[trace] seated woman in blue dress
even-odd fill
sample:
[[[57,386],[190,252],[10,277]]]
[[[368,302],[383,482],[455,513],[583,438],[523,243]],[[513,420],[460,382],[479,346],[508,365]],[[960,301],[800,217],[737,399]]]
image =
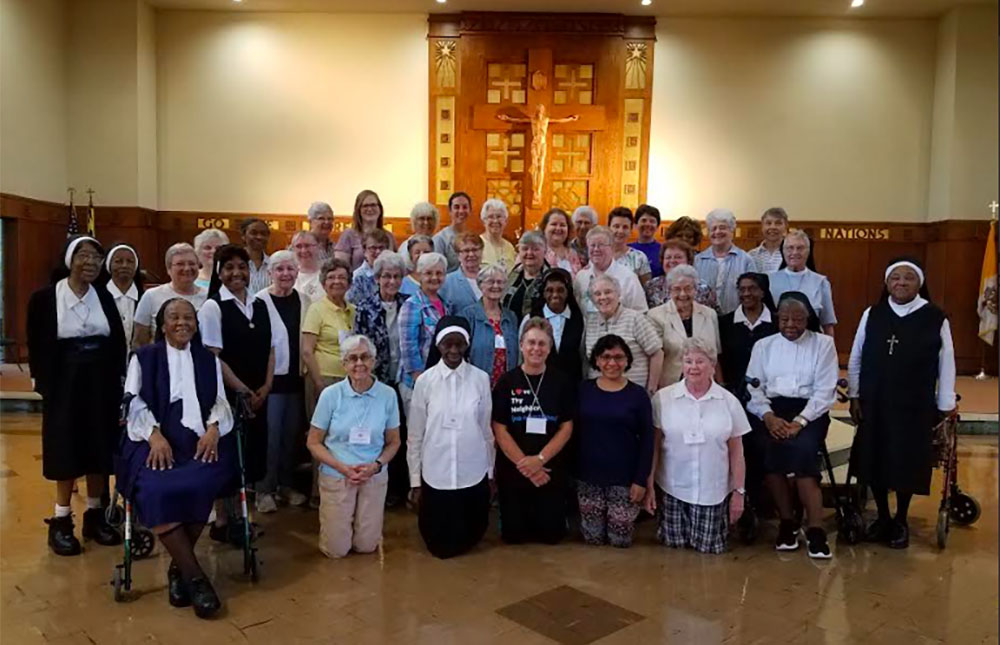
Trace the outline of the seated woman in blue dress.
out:
[[[201,619],[214,615],[222,605],[193,550],[213,507],[213,501],[234,486],[238,467],[232,412],[225,396],[219,360],[194,337],[198,330],[196,310],[188,301],[176,297],[165,304],[156,318],[157,342],[138,349],[129,366],[125,392],[135,397],[131,402],[117,475],[117,485],[122,494],[132,499],[140,522],[156,534],[172,558],[168,571],[168,598],[171,605],[179,607],[192,606]]]

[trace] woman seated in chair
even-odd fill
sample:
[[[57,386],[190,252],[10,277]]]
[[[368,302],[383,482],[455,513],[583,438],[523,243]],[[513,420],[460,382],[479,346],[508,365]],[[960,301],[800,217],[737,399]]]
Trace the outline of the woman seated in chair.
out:
[[[238,468],[232,413],[224,393],[220,361],[195,338],[198,328],[195,306],[182,298],[172,298],[162,308],[156,320],[157,342],[140,348],[130,362],[125,388],[126,395],[133,395],[127,418],[127,437],[123,437],[116,482],[120,493],[133,501],[140,522],[154,532],[172,557],[168,570],[168,600],[175,607],[192,606],[200,618],[212,617],[222,604],[194,554],[194,547],[210,514],[214,500],[233,488]]]

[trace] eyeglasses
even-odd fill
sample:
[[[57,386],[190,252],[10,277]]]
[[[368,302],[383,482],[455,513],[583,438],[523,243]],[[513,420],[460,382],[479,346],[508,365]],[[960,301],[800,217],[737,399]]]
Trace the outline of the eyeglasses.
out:
[[[312,221],[325,222],[333,222],[334,220],[335,219],[331,216],[322,216],[313,218],[312,217]]]
[[[598,357],[598,361],[603,362],[627,363],[627,357],[623,354],[603,354]]]
[[[365,251],[376,251],[380,253],[386,250],[387,247],[380,245],[369,245],[365,247]]]
[[[362,204],[360,208],[363,209],[378,209],[379,205],[376,203],[365,203],[367,204]]]
[[[103,255],[84,252],[79,252],[81,253],[77,253],[75,257],[86,263],[101,263],[105,257]]]
[[[591,243],[588,243],[588,249],[598,249],[609,248],[611,245],[605,242],[595,242]]]
[[[481,249],[473,247],[475,248],[467,248],[458,250],[458,255],[470,255],[480,253]]]
[[[368,353],[362,354],[352,354],[346,355],[343,359],[345,363],[351,364],[358,363],[364,363],[372,360],[373,359],[372,355]]]

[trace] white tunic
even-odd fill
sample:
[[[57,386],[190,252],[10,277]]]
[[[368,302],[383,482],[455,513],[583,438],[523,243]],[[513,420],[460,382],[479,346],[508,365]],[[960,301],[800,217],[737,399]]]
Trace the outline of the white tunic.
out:
[[[956,405],[955,387],[956,378],[955,352],[949,322],[945,317],[940,328],[941,344],[938,361],[938,375],[937,406],[940,411],[952,411]],[[866,336],[866,328],[871,307],[863,312],[856,332],[848,364],[848,395],[853,398],[859,397],[862,351]],[[921,308],[929,302],[918,295],[914,300],[902,305],[896,304],[891,298],[887,301],[892,310],[900,317],[905,317]]]
[[[487,474],[492,478],[495,453],[494,440],[490,422],[492,405],[489,377],[485,372],[463,361],[454,371],[442,361],[421,374],[414,386],[408,420],[407,464],[409,468],[411,487],[421,486],[421,479],[434,488],[441,490],[456,490],[477,485]]]
[[[200,437],[205,434],[205,425],[202,421],[200,406],[197,395],[193,362],[189,346],[182,349],[177,349],[167,343],[166,347],[168,367],[170,378],[170,402],[182,401],[182,425]],[[146,403],[139,395],[142,382],[142,370],[137,357],[133,356],[130,363],[125,384],[125,393],[135,395],[130,405],[127,423],[128,437],[134,441],[148,441],[153,429],[159,425]],[[217,388],[216,399],[208,418],[208,424],[218,423],[220,437],[226,434],[233,428],[233,419],[230,407],[225,397],[220,361],[215,357]]]
[[[619,284],[621,294],[620,298],[621,304],[627,308],[642,312],[647,312],[649,308],[642,285],[634,272],[623,264],[613,261],[603,275],[615,278]],[[583,314],[597,312],[597,308],[591,300],[589,292],[590,285],[595,276],[595,269],[592,263],[588,267],[578,272],[574,281],[574,291]]]
[[[78,338],[93,336],[110,336],[110,326],[95,288],[88,284],[86,292],[82,298],[77,297],[68,284],[68,278],[64,278],[56,284],[55,291],[57,326],[57,338],[61,339]]]
[[[179,294],[172,286],[170,282],[145,291],[139,301],[135,313],[135,323],[147,327],[153,327],[155,318],[163,304],[172,298],[183,298],[189,301],[197,310],[201,308],[207,297],[206,289],[196,286],[194,294],[189,295]]]
[[[656,437],[661,443],[661,458],[655,474],[655,481],[666,493],[686,503],[709,506],[720,504],[735,486],[730,480],[729,440],[749,433],[751,429],[745,413],[737,398],[715,382],[700,399],[694,398],[683,380],[657,392],[653,399],[653,425],[660,430]]]
[[[760,339],[753,347],[746,377],[760,379],[760,388],[750,387],[751,399],[746,409],[760,418],[772,411],[769,399],[774,397],[805,398],[808,402],[800,414],[809,421],[813,421],[829,411],[836,400],[836,389],[839,372],[837,355],[833,338],[807,330],[795,341],[789,341],[779,333]]]

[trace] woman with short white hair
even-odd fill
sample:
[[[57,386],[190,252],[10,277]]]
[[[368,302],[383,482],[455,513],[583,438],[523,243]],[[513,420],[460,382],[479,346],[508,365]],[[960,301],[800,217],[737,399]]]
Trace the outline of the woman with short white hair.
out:
[[[739,303],[736,283],[740,275],[757,270],[753,260],[748,254],[733,243],[736,230],[736,219],[733,213],[726,209],[713,209],[706,217],[706,223],[709,233],[710,247],[696,255],[694,265],[702,279],[716,291],[719,314],[726,314],[735,310]]]
[[[189,244],[181,242],[171,245],[167,250],[165,256],[165,265],[170,282],[145,291],[137,303],[134,318],[134,336],[133,349],[149,344],[152,340],[155,318],[163,304],[173,298],[180,297],[192,303],[196,310],[200,309],[207,297],[207,289],[196,285],[198,273],[198,258],[194,248]]]
[[[319,548],[329,558],[345,557],[352,549],[357,553],[372,553],[381,543],[385,501],[388,485],[388,473],[385,467],[395,455],[400,445],[399,431],[400,419],[396,395],[392,388],[374,378],[372,371],[376,358],[376,350],[371,341],[363,335],[350,335],[341,342],[341,357],[347,378],[325,389],[320,397],[313,415],[307,441],[308,448],[319,464],[320,518]]]
[[[334,213],[332,208],[327,202],[316,201],[309,206],[307,216],[309,223],[309,230],[314,236],[317,242],[316,255],[317,267],[334,256],[334,244],[331,238],[334,225]]]
[[[587,356],[591,355],[598,340],[605,335],[616,335],[625,341],[632,354],[632,364],[627,375],[627,379],[645,388],[651,394],[656,392],[662,368],[663,354],[662,342],[654,327],[643,313],[625,307],[621,302],[621,289],[616,279],[609,276],[600,276],[591,283],[591,296],[597,308],[596,312],[586,314],[584,343]],[[592,367],[589,378],[596,378],[599,374],[597,368]]]
[[[444,281],[447,263],[446,258],[440,254],[432,252],[421,255],[416,264],[417,274],[420,281],[420,289],[403,303],[399,315],[400,357],[400,391],[404,404],[404,413],[407,413],[415,382],[426,368],[426,361],[431,348],[435,327],[446,312],[446,305],[438,293]]]
[[[589,252],[587,244],[588,233],[592,228],[598,224],[598,215],[596,210],[587,204],[576,208],[573,212],[571,219],[572,226],[575,231],[575,236],[569,242],[569,248],[578,255],[584,268],[589,262]]]
[[[407,250],[410,240],[418,235],[431,237],[433,250],[444,255],[443,241],[440,243],[433,238],[440,221],[440,215],[436,206],[429,202],[419,202],[413,206],[409,215],[410,225],[413,235],[402,243],[399,248],[399,252],[404,258],[409,256]]]
[[[834,310],[831,285],[828,278],[810,269],[807,265],[811,250],[811,242],[807,234],[799,229],[791,229],[786,235],[782,245],[782,251],[784,258],[784,268],[768,273],[771,294],[775,302],[779,301],[783,294],[790,291],[805,293],[816,313],[819,323],[824,334],[832,336],[837,319]]]
[[[467,321],[470,327],[469,352],[468,362],[490,375],[490,386],[494,385],[503,374],[512,369],[518,364],[518,316],[501,303],[506,285],[507,274],[503,267],[496,265],[489,265],[481,270],[477,277],[477,283],[482,295],[481,299],[460,311],[459,316]]]
[[[195,283],[200,287],[208,290],[214,264],[214,256],[216,248],[230,243],[227,234],[218,228],[209,228],[196,235],[192,242],[200,264],[200,269],[198,277]]]
[[[409,297],[419,291],[420,287],[420,279],[417,270],[417,266],[419,259],[423,254],[433,252],[433,241],[430,236],[422,234],[416,234],[409,239],[405,253],[400,253],[407,263],[409,272],[403,280],[400,290],[405,296]]]
[[[502,236],[509,219],[508,208],[502,200],[494,198],[486,201],[482,206],[480,214],[485,230],[481,236],[484,242],[484,247],[482,261],[483,265],[499,264],[509,271],[514,266],[516,259],[516,251],[513,245]]]
[[[647,511],[657,513],[657,538],[664,545],[677,548],[690,547],[702,553],[723,553],[727,548],[728,524],[737,521],[743,512],[745,467],[741,437],[750,432],[751,428],[739,400],[712,379],[716,370],[717,354],[715,347],[701,339],[692,337],[682,342],[683,380],[661,390],[653,397],[653,422],[657,439],[654,444],[654,458],[645,501]]]
[[[664,352],[662,372],[660,376],[659,385],[663,387],[676,383],[682,375],[682,359],[684,343],[687,339],[698,338],[717,354],[721,345],[719,333],[718,317],[714,310],[697,302],[695,298],[699,277],[697,271],[689,265],[677,265],[669,271],[666,277],[668,288],[669,300],[649,311],[648,317],[656,329],[661,340]]]
[[[293,488],[292,476],[295,465],[295,450],[299,447],[304,426],[304,366],[301,349],[301,328],[311,301],[294,288],[299,271],[294,252],[281,250],[269,256],[271,286],[256,293],[256,297],[265,303],[270,318],[275,358],[273,382],[268,398],[267,417],[268,435],[267,468],[264,479],[257,486],[256,508],[258,512],[269,513],[277,510],[276,494],[280,493],[291,506],[299,506],[309,501],[306,496]]]
[[[310,231],[299,231],[293,235],[289,249],[294,253],[298,269],[295,288],[311,302],[315,302],[322,299],[325,293],[320,275],[320,269],[325,260],[321,262],[318,260],[320,253],[316,235]]]
[[[504,306],[512,310],[519,320],[529,313],[533,302],[537,296],[541,285],[541,276],[549,268],[545,259],[546,253],[546,243],[544,235],[537,231],[526,231],[518,243],[518,262],[509,275],[506,292],[503,300]]]

